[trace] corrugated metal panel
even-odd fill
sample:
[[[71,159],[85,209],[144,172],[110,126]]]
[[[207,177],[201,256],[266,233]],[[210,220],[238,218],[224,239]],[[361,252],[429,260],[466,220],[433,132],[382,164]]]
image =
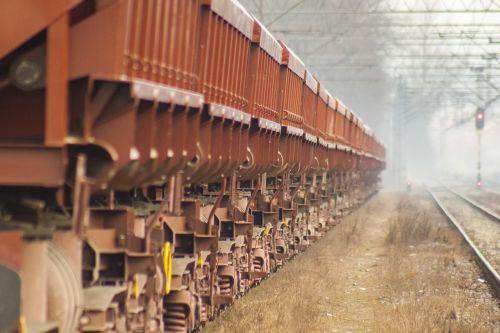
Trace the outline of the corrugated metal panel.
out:
[[[293,72],[302,78],[304,77],[305,69],[306,71],[305,65],[299,57],[289,48],[288,47],[285,42],[281,41],[279,41],[282,46],[284,46],[283,48],[286,54],[287,55],[283,57],[283,63],[287,65]]]
[[[328,104],[329,93],[328,92],[323,86],[320,86],[319,93],[320,98],[326,103]]]
[[[260,29],[260,36],[259,43],[260,47],[266,51],[270,56],[280,64],[282,63],[283,48],[270,32],[266,29],[264,25],[254,17],[254,19],[258,25]]]
[[[251,39],[253,30],[253,18],[240,3],[236,0],[211,0],[211,9],[220,16],[246,36],[247,38]]]
[[[312,90],[314,94],[317,94],[318,92],[318,82],[310,72],[306,70],[305,81],[307,86]]]
[[[336,101],[337,101],[336,105],[337,103],[337,108],[336,110],[340,113],[345,116],[346,115],[346,111],[347,109],[343,103],[337,98]]]

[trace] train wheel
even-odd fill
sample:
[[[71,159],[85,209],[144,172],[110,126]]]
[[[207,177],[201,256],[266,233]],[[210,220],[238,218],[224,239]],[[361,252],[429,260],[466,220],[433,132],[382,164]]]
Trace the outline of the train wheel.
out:
[[[71,267],[67,258],[55,245],[49,244],[47,252],[48,262],[48,319],[59,322],[60,332],[65,333],[71,333],[76,331],[83,306],[83,293],[81,285],[77,276]]]

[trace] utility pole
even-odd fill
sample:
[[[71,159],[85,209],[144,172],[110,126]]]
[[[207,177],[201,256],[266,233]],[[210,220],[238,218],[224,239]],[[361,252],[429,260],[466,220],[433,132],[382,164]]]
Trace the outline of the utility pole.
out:
[[[392,153],[394,185],[396,190],[402,190],[406,175],[406,155],[405,146],[404,123],[403,114],[405,113],[407,102],[406,98],[407,98],[406,92],[402,82],[400,82],[398,86],[398,98],[395,109],[393,111],[393,148]]]
[[[477,155],[476,178],[476,184],[479,188],[482,184],[481,171],[481,133],[484,126],[484,109],[478,106],[476,110],[475,121],[475,125],[477,137]],[[480,74],[476,80],[476,84],[477,96],[479,97],[480,90],[479,82],[481,79],[484,80],[484,67],[480,67]],[[478,101],[478,105],[480,105],[479,100]]]
[[[478,152],[477,171],[477,186],[479,186],[479,188],[482,184],[481,169],[481,131],[479,130],[477,131],[478,143]]]
[[[481,134],[484,127],[485,115],[484,109],[480,108],[478,108],[476,112],[475,123],[476,130],[478,141],[478,147],[477,168],[477,186],[481,186],[482,184],[481,169]]]

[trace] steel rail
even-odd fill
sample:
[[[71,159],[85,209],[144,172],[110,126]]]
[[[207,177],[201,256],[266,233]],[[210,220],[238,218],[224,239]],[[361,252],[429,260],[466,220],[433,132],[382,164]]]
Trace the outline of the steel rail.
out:
[[[455,219],[451,213],[447,210],[443,204],[432,191],[428,188],[426,188],[427,191],[433,199],[439,209],[447,219],[460,234],[464,240],[468,245],[471,249],[476,259],[483,271],[484,276],[489,283],[496,297],[500,299],[500,275],[491,264],[484,256],[478,248],[464,230]]]
[[[493,220],[497,223],[500,223],[500,216],[486,207],[482,205],[476,201],[471,199],[464,195],[452,189],[446,185],[442,184],[443,187],[448,191],[452,193],[473,207],[479,211],[484,215]]]
[[[486,193],[489,193],[495,195],[500,196],[500,192],[493,189],[489,188],[482,187],[481,190],[482,191]]]

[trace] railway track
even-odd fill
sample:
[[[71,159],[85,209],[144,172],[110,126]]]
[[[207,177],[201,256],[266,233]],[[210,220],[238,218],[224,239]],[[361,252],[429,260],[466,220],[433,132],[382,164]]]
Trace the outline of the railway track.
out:
[[[495,205],[494,201],[489,199],[493,197],[493,193],[477,193],[477,191],[472,192],[468,195],[465,195],[447,186],[445,186],[447,190],[459,197],[464,201],[475,208],[486,216],[500,223],[500,207]]]
[[[500,269],[500,249],[499,245],[500,235],[500,220],[498,215],[484,207],[475,201],[445,186],[432,189],[426,188],[440,210],[450,223],[456,228],[472,251],[496,297],[500,299],[500,275],[498,272]]]
[[[482,188],[479,190],[473,190],[467,195],[471,198],[490,208],[498,216],[500,216],[500,192],[490,188]]]

